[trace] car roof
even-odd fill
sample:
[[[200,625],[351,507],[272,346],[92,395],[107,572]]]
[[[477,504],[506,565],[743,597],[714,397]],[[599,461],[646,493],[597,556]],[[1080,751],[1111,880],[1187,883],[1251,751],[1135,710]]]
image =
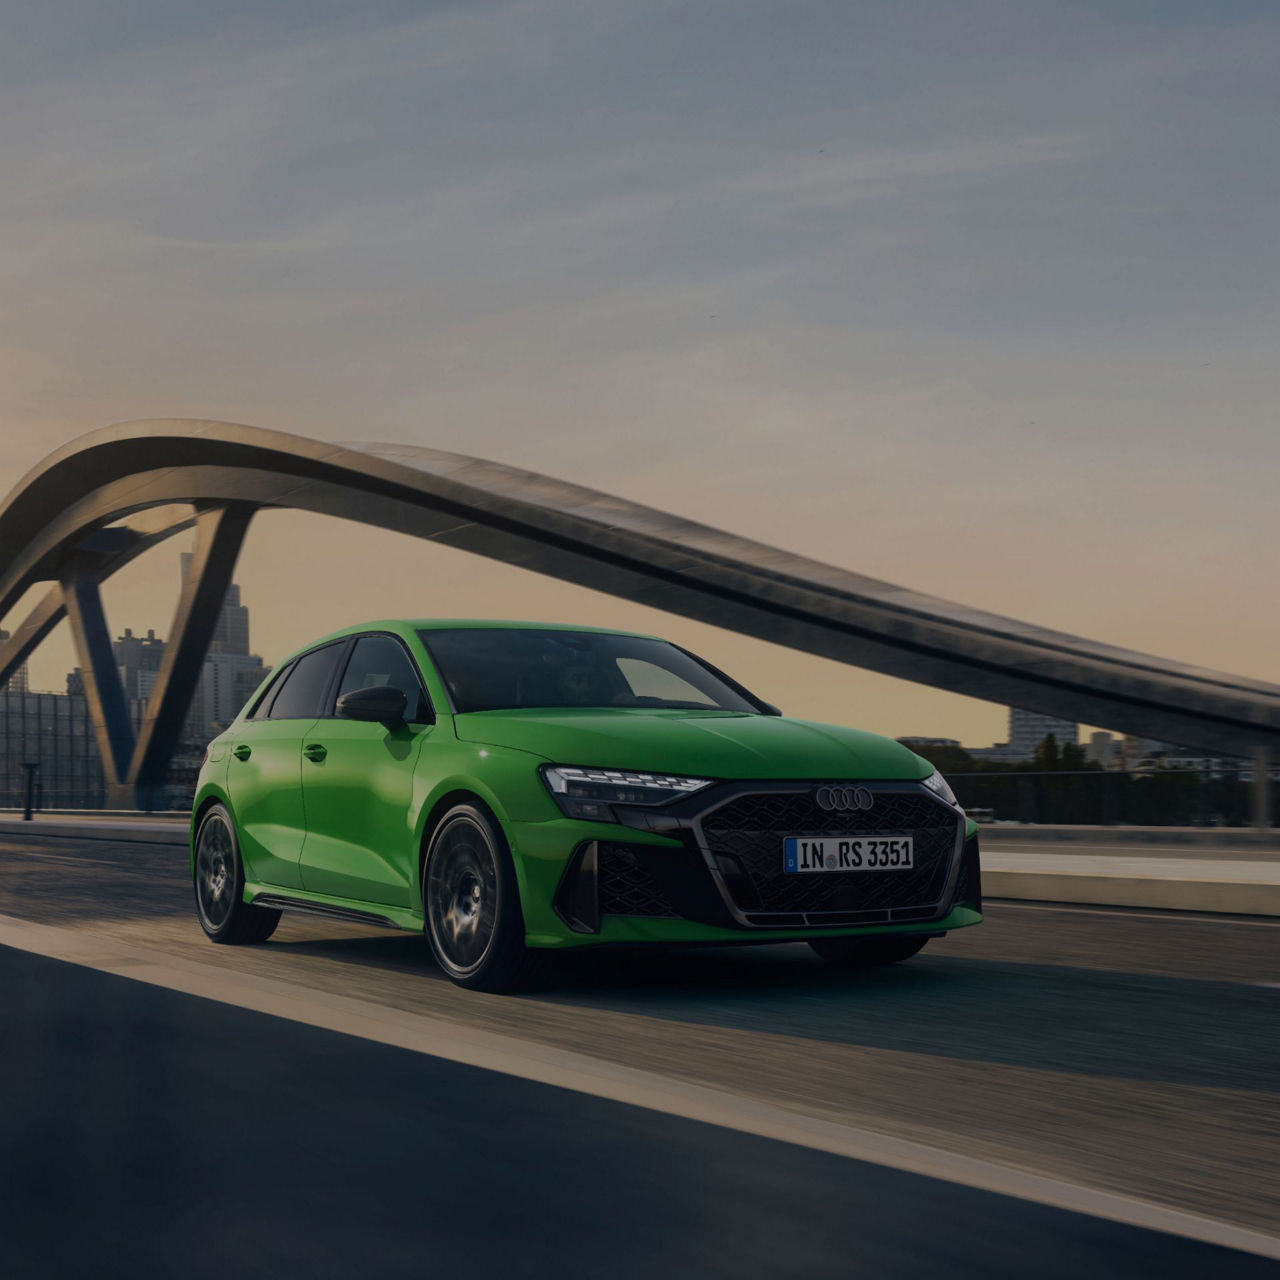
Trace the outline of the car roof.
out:
[[[296,652],[302,652],[322,643],[354,634],[378,630],[399,632],[469,629],[514,630],[539,630],[595,633],[653,639],[662,639],[648,634],[616,629],[584,625],[515,620],[479,619],[416,618],[412,619],[386,619],[372,620],[348,626],[313,640]]]
[[[482,629],[536,629],[560,631],[573,631],[631,636],[645,634],[614,628],[572,624],[566,624],[532,621],[481,619],[416,619],[405,623],[421,630]]]

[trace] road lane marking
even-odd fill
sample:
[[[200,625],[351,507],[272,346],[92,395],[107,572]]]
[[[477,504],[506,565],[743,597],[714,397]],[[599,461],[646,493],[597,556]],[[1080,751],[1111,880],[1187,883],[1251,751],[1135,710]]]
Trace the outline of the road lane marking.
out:
[[[1027,911],[1055,912],[1118,918],[1136,918],[1178,923],[1200,923],[1218,925],[1231,928],[1252,927],[1272,929],[1280,928],[1280,918],[1242,916],[1224,913],[1209,913],[1160,908],[1142,908],[1099,904],[1087,905],[1068,902],[1042,901],[1030,901],[990,896],[985,898],[986,907]]]
[[[1074,1212],[1280,1260],[1280,1237],[1129,1197],[849,1125],[808,1116],[777,1105],[451,1021],[328,993],[297,984],[206,964],[71,929],[0,915],[0,944],[183,993],[454,1062],[655,1111]]]

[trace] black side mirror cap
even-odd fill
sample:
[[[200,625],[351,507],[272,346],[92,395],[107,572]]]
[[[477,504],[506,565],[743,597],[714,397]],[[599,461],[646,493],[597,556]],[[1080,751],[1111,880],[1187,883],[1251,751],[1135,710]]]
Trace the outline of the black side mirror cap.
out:
[[[375,686],[351,691],[338,698],[336,706],[337,715],[342,718],[393,725],[403,723],[407,702],[405,691],[391,686]]]

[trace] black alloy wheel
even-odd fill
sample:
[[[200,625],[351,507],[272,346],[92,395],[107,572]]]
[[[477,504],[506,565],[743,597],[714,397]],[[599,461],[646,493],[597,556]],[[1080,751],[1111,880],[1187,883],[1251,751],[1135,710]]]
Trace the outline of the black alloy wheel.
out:
[[[273,934],[280,920],[281,911],[254,906],[243,901],[244,873],[233,823],[224,805],[214,804],[203,816],[196,838],[193,874],[198,919],[204,932],[214,943],[247,944],[264,942]]]
[[[490,991],[510,991],[529,986],[540,966],[541,955],[525,947],[523,914],[511,858],[496,822],[477,805],[459,804],[444,815],[433,833],[424,867],[423,898],[425,931],[436,960],[450,980],[464,987]]]

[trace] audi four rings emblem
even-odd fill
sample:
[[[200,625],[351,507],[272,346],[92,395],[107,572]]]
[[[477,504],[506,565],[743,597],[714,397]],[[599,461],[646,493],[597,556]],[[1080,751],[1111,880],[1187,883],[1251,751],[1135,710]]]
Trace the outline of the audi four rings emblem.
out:
[[[822,786],[815,790],[815,800],[819,807],[828,811],[845,811],[868,810],[872,808],[874,803],[874,794],[866,786]]]

